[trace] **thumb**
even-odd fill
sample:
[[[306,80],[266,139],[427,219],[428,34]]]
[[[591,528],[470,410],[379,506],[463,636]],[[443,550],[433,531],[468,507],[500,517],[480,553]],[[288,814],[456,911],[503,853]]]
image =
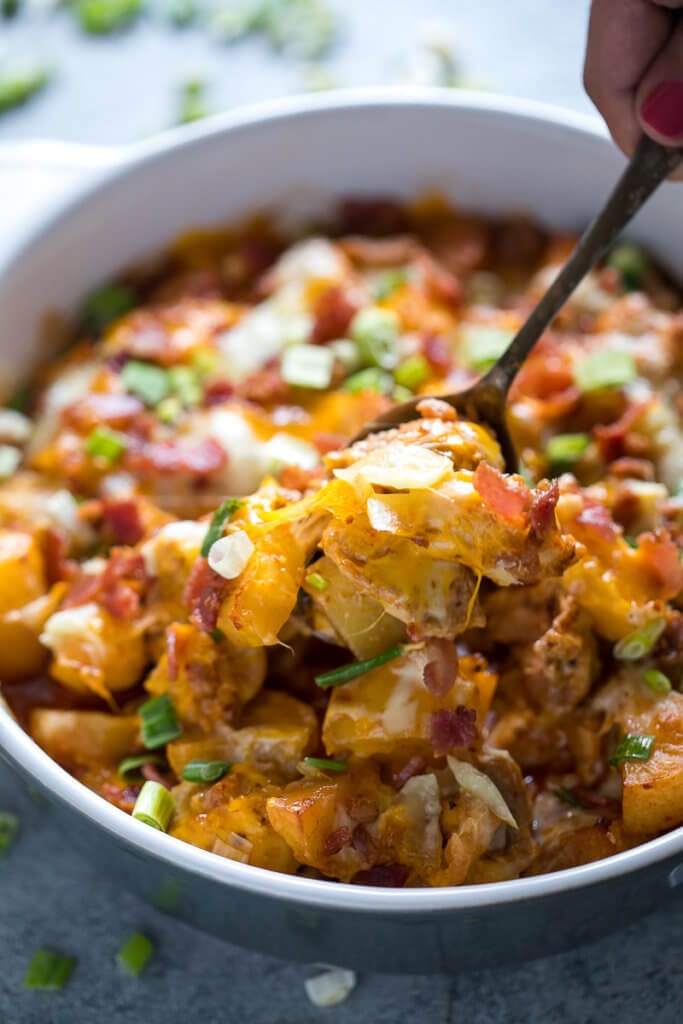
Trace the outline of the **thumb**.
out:
[[[649,67],[638,88],[636,96],[636,110],[641,127],[646,134],[664,145],[683,145],[683,22],[679,19],[670,38]]]

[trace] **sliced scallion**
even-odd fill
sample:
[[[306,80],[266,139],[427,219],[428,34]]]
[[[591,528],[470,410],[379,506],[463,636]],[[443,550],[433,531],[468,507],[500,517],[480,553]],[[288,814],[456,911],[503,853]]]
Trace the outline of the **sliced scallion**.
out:
[[[202,390],[198,371],[194,368],[187,366],[175,366],[168,371],[168,385],[170,390],[180,401],[184,407],[190,408],[199,404],[202,399]]]
[[[648,669],[643,674],[643,678],[648,687],[655,693],[661,695],[669,693],[672,688],[671,682],[667,675],[659,670],[655,669]]]
[[[326,346],[305,344],[294,344],[286,349],[282,358],[280,371],[283,380],[292,386],[318,390],[324,390],[330,386],[334,367],[335,357],[335,352]]]
[[[18,816],[11,812],[5,811],[0,811],[0,857],[8,851],[15,841],[19,831],[19,820]]]
[[[82,309],[82,316],[83,324],[86,330],[99,334],[103,332],[109,324],[118,319],[131,310],[137,301],[136,296],[132,289],[124,285],[116,284],[110,284],[102,287],[92,293],[86,300]]]
[[[89,435],[85,443],[85,453],[93,457],[100,458],[108,462],[112,463],[119,459],[126,449],[127,445],[126,438],[122,435],[105,426],[98,426]]]
[[[167,830],[175,809],[174,799],[170,792],[160,783],[153,781],[145,781],[136,801],[132,816],[136,819],[163,832]]]
[[[317,572],[311,572],[306,576],[305,581],[308,586],[321,593],[327,590],[329,586],[329,580]]]
[[[138,711],[141,721],[141,730],[143,742],[146,748],[153,749],[160,747],[182,735],[182,729],[178,721],[172,704],[167,694],[163,694],[142,705]]]
[[[226,635],[223,630],[218,627],[214,627],[208,634],[210,638],[214,643],[218,644],[226,639]]]
[[[613,248],[606,260],[607,266],[616,270],[620,278],[622,286],[627,291],[639,290],[643,288],[645,277],[648,271],[648,261],[641,249],[630,243],[620,243]]]
[[[460,345],[461,357],[467,366],[479,373],[485,373],[505,351],[514,337],[514,332],[506,329],[480,324],[466,324],[460,328]]]
[[[575,809],[586,810],[585,806],[577,799],[571,791],[562,786],[553,787],[552,793],[569,806]]]
[[[318,769],[322,771],[330,771],[340,773],[347,771],[347,763],[344,761],[331,759],[310,757],[304,757],[303,762],[307,767]]]
[[[398,644],[380,654],[368,659],[351,663],[321,674],[315,677],[315,684],[324,689],[342,685],[402,655],[403,651],[403,645]]]
[[[86,33],[93,35],[105,35],[117,32],[129,26],[141,14],[143,7],[143,0],[81,0],[76,9],[81,29]]]
[[[397,315],[391,310],[380,307],[368,307],[358,312],[351,322],[349,332],[352,339],[357,345],[361,361],[371,367],[378,367],[385,370],[390,370],[396,367],[398,360],[397,344],[400,331],[400,323]]]
[[[615,658],[622,661],[635,661],[641,659],[653,649],[666,627],[666,619],[661,617],[653,619],[624,637],[615,644],[613,651]]]
[[[408,358],[398,365],[394,373],[394,378],[396,383],[401,386],[414,391],[429,379],[431,372],[430,365],[424,356],[417,354]]]
[[[583,394],[609,388],[622,388],[636,379],[637,373],[635,362],[631,353],[624,350],[611,350],[601,349],[585,356],[574,366],[574,376],[577,385]]]
[[[585,453],[590,443],[590,435],[583,433],[556,434],[547,444],[545,452],[546,458],[550,465],[558,469],[571,468]]]
[[[201,553],[202,557],[207,558],[213,545],[222,535],[223,528],[225,524],[243,504],[242,499],[230,498],[224,501],[214,513],[203,541],[201,549]]]
[[[409,274],[407,270],[403,268],[395,268],[383,272],[377,279],[375,283],[375,297],[377,301],[383,301],[388,298],[396,291],[405,285],[409,279]]]
[[[648,761],[651,755],[655,740],[655,736],[644,734],[635,734],[625,733],[608,759],[610,765],[618,766],[627,761]]]
[[[25,104],[46,87],[51,77],[51,70],[45,66],[19,68],[15,70],[9,69],[0,74],[0,114]]]
[[[141,399],[144,403],[150,407],[156,406],[165,398],[169,391],[169,373],[161,368],[151,363],[134,360],[130,360],[124,366],[121,375],[122,382],[128,391]]]
[[[218,781],[227,775],[230,770],[231,765],[227,762],[223,761],[205,761],[195,760],[186,764],[182,771],[182,776],[183,780],[196,783],[205,782],[214,782]]]
[[[394,386],[393,376],[377,367],[370,367],[359,371],[348,378],[343,385],[345,391],[355,394],[365,391],[371,391],[387,395],[391,394]]]
[[[26,988],[46,990],[61,990],[67,982],[77,961],[51,949],[39,949],[34,954],[29,964],[23,983]]]
[[[116,959],[119,966],[135,976],[139,976],[154,952],[154,945],[148,937],[141,933],[132,933],[117,952]]]

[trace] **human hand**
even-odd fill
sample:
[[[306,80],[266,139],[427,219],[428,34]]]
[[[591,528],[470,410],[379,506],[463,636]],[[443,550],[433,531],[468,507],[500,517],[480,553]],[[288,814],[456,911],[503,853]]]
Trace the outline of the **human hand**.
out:
[[[584,84],[587,92],[604,118],[615,141],[629,157],[643,131],[661,144],[683,146],[683,0],[593,0],[591,12],[584,72]],[[683,180],[683,165],[673,176]]]

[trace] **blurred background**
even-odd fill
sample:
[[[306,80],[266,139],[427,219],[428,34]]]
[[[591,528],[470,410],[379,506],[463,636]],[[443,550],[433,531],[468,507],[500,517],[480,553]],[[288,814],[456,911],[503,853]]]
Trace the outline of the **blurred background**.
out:
[[[0,139],[47,137],[111,145],[140,139],[169,127],[248,102],[305,91],[353,86],[427,84],[453,88],[471,87],[534,98],[584,111],[592,109],[581,87],[581,70],[589,0],[560,3],[541,0],[351,0],[0,0]]]

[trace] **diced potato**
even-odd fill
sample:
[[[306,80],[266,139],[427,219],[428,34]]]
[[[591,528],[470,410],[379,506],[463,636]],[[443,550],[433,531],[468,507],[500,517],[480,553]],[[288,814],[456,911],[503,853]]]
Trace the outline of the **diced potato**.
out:
[[[40,638],[42,643],[53,652],[50,671],[55,679],[74,690],[91,691],[106,698],[113,692],[129,688],[137,682],[142,674],[147,660],[143,638],[135,624],[114,617],[95,603],[90,603],[58,611],[48,619]]]
[[[538,875],[567,869],[596,861],[614,855],[624,848],[618,831],[613,828],[606,828],[598,824],[563,830],[543,845],[528,874]]]
[[[649,711],[628,719],[628,731],[655,735],[655,742],[649,761],[626,761],[623,765],[623,821],[627,833],[652,834],[683,824],[683,694],[673,691],[655,702]]]
[[[86,765],[93,763],[116,763],[137,750],[141,749],[140,724],[138,715],[115,715],[104,712],[63,710],[48,708],[40,708],[30,712],[29,731],[36,742],[52,757],[59,762]]]
[[[38,673],[45,662],[45,653],[39,642],[37,634],[22,621],[12,621],[8,616],[45,594],[46,588],[43,560],[36,538],[21,532],[0,530],[0,678],[7,681]]]

